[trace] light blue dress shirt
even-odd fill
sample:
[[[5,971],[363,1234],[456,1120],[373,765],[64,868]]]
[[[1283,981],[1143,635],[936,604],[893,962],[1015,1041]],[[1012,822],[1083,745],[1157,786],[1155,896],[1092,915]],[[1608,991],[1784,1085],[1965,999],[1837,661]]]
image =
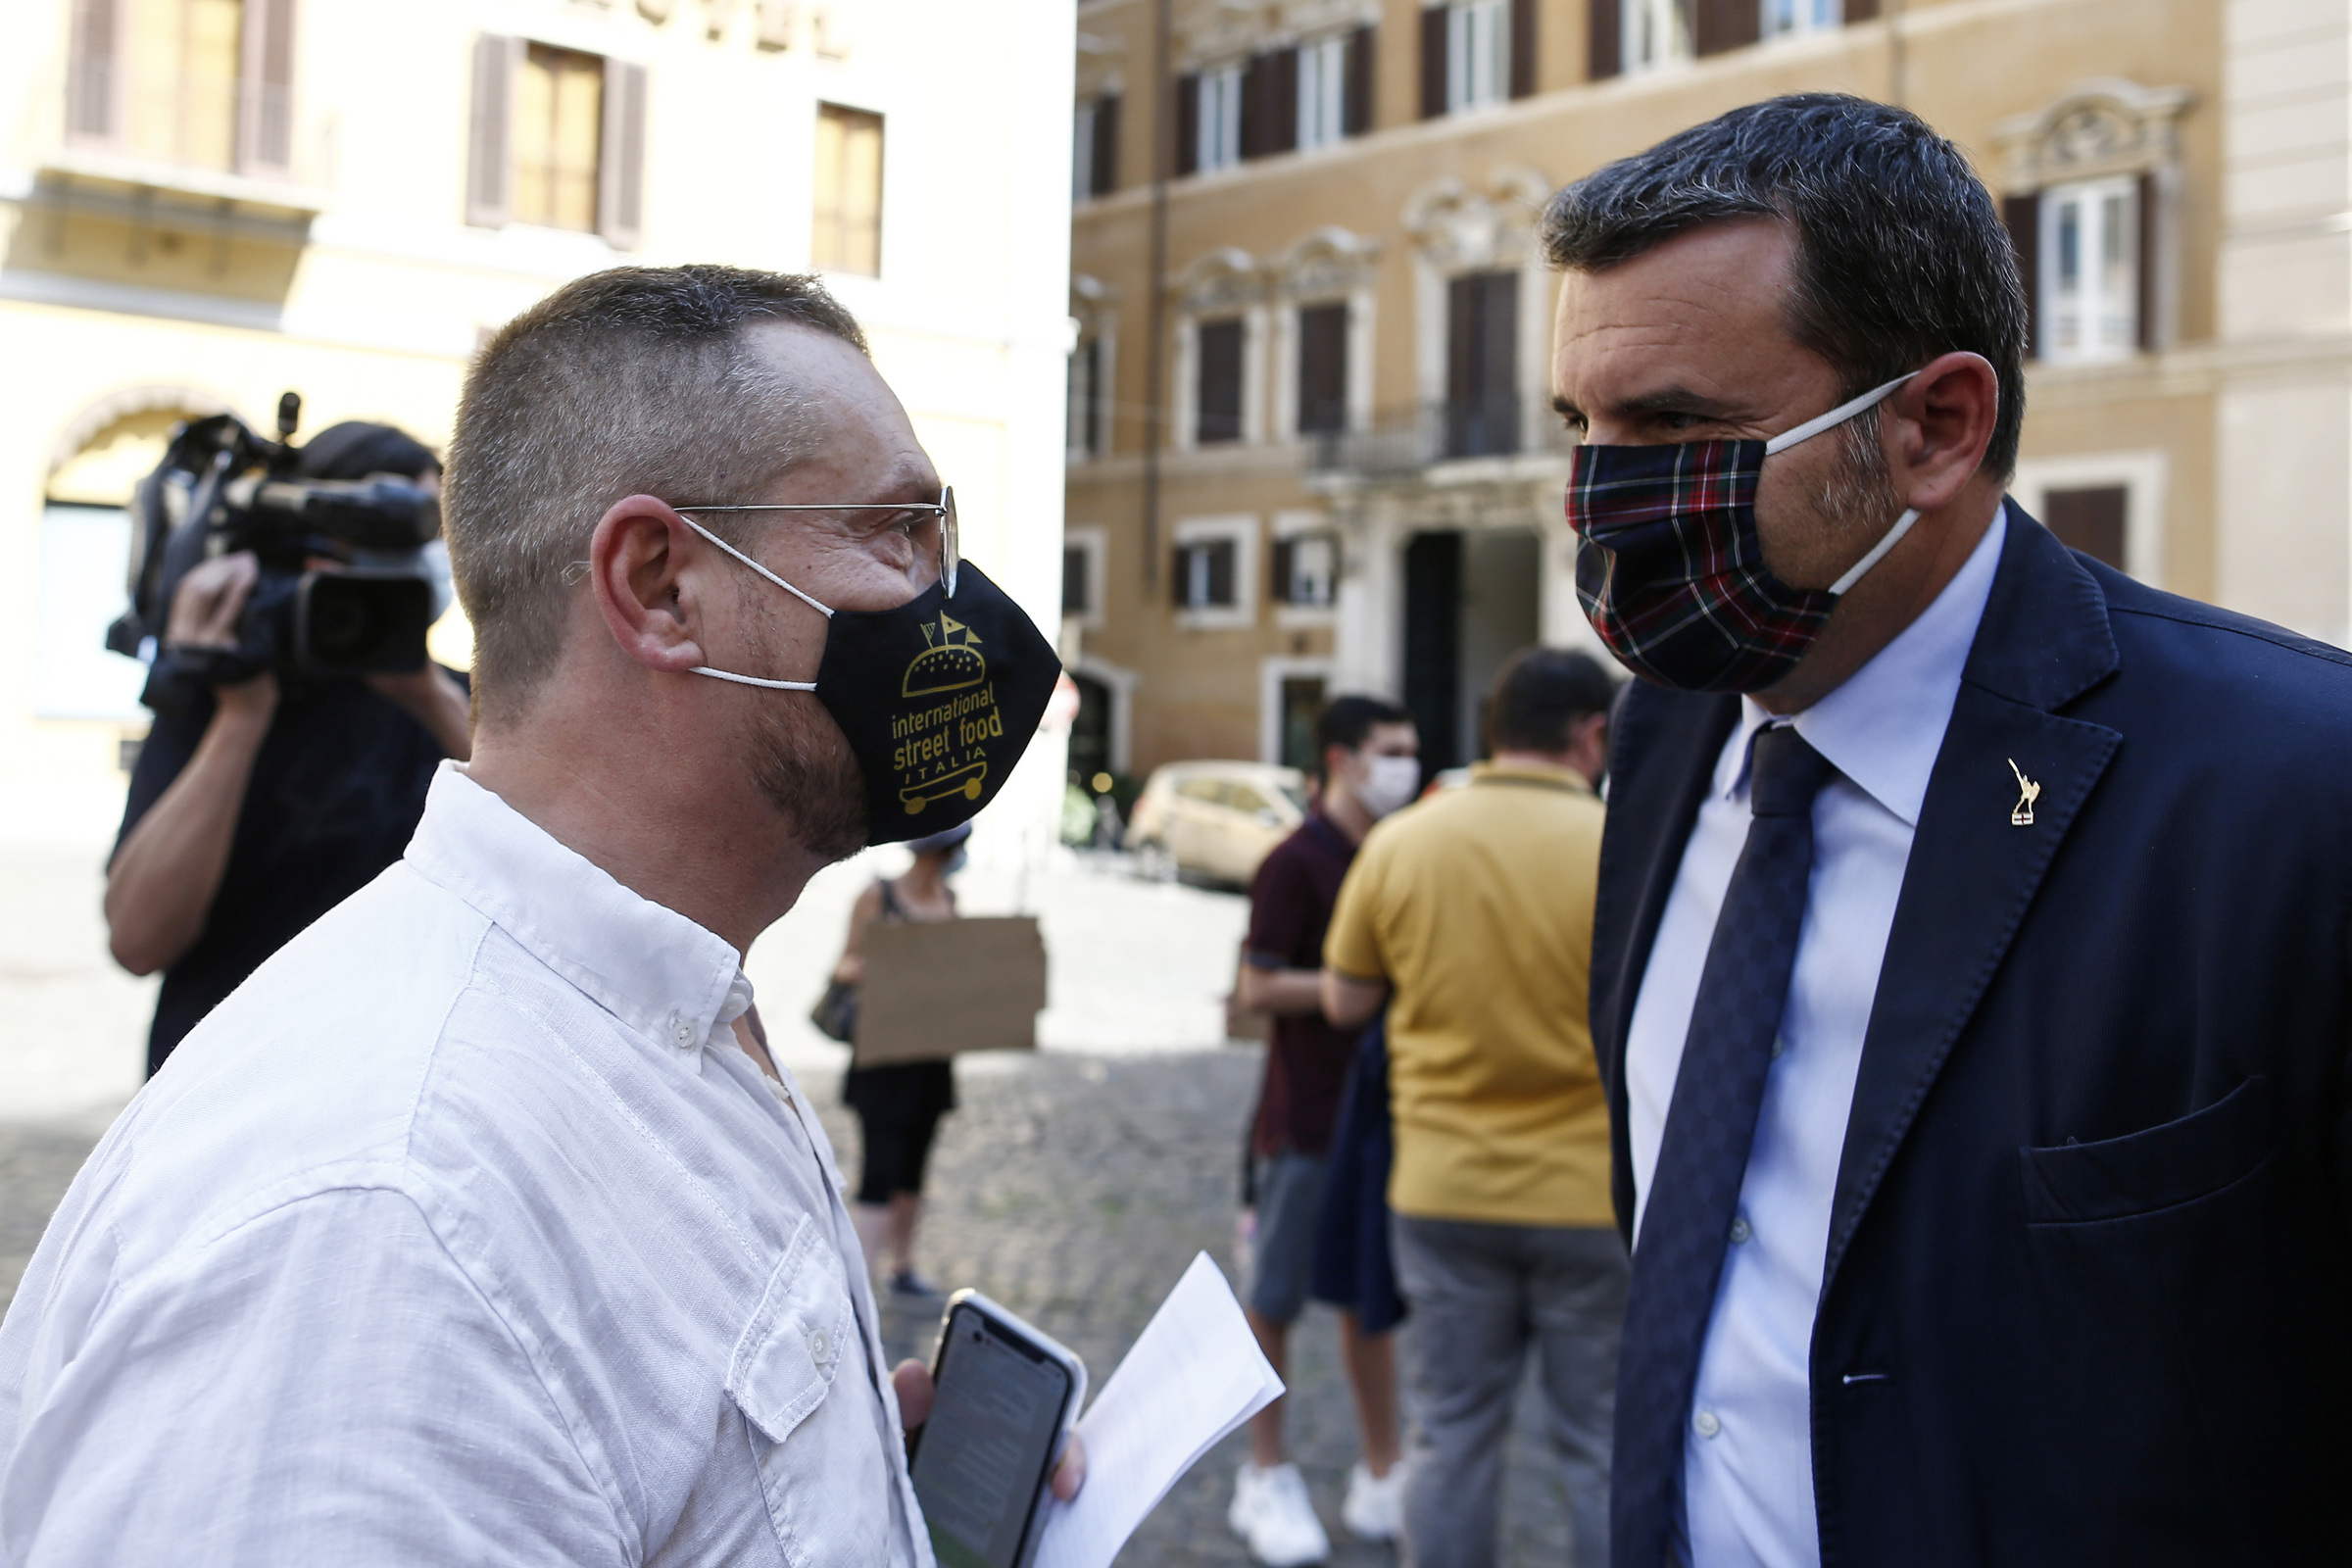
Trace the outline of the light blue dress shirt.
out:
[[[1840,1155],[1869,1017],[1918,817],[1993,578],[2006,529],[2005,508],[1954,578],[1927,611],[1849,679],[1792,720],[1799,733],[1838,770],[1814,805],[1815,858],[1789,991],[1701,1359],[1686,1445],[1684,1517],[1678,1545],[1692,1568],[1805,1568],[1820,1561],[1810,1450],[1809,1355]],[[1630,1026],[1626,1070],[1638,1237],[1707,950],[1749,825],[1748,743],[1774,716],[1746,699],[1741,722],[1725,743],[1669,896]]]

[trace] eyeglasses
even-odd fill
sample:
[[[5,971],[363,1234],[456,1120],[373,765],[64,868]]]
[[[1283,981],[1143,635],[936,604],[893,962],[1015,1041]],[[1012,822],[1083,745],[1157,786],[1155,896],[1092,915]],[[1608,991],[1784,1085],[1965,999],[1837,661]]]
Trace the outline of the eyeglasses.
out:
[[[949,599],[955,596],[960,560],[959,535],[953,486],[943,486],[937,503],[870,503],[768,505],[676,506],[678,512],[729,513],[774,511],[795,512],[838,512],[871,510],[932,514],[938,518],[940,529],[939,573]]]

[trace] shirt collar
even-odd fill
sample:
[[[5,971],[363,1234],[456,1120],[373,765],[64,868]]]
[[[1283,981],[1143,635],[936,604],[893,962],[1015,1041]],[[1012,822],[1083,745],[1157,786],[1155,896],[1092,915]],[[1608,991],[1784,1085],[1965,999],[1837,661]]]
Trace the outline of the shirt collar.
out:
[[[1509,783],[1538,785],[1563,789],[1576,793],[1594,794],[1593,790],[1583,775],[1570,768],[1522,763],[1503,764],[1481,760],[1470,764],[1470,783]]]
[[[1996,573],[2008,518],[2005,502],[1965,563],[1935,602],[1857,672],[1792,719],[1797,732],[1842,775],[1905,824],[1915,828],[1961,681],[1962,673]],[[1737,747],[1729,748],[1718,765],[1716,788],[1727,800],[1745,794],[1751,736],[1778,718],[1745,696]]]
[[[461,899],[599,1005],[655,1042],[691,1056],[699,1073],[703,1047],[750,1007],[753,992],[733,947],[678,912],[637,895],[468,777],[458,762],[445,761],[432,779],[424,811],[405,858],[416,872]]]

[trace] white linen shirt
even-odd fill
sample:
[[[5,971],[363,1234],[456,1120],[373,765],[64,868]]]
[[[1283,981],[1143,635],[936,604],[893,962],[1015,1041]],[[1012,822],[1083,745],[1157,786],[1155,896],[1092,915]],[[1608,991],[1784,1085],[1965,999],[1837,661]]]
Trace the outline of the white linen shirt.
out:
[[[53,1218],[0,1331],[0,1561],[11,1565],[780,1564],[931,1568],[858,1252],[826,1138],[798,1092],[772,1093],[730,1028],[752,996],[732,947],[676,912],[636,896],[446,763],[406,857],[270,958],[188,1037],[101,1143]]]
[[[1811,1469],[1809,1359],[1837,1179],[1868,1021],[1921,807],[1993,579],[2006,527],[2005,508],[1936,601],[1855,674],[1792,720],[1799,734],[1838,770],[1813,803],[1814,861],[1784,1015],[1700,1361],[1686,1447],[1678,1550],[1690,1568],[1808,1568],[1821,1560]],[[1748,768],[1751,737],[1774,718],[1751,700],[1722,751],[1668,898],[1628,1033],[1627,1077],[1637,1242],[1708,947],[1751,820]]]

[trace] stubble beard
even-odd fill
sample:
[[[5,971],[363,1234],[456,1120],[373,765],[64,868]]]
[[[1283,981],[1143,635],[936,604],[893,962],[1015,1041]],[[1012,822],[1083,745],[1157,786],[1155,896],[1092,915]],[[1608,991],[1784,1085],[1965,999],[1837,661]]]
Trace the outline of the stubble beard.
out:
[[[845,859],[866,847],[870,825],[863,775],[838,725],[811,695],[778,694],[780,699],[759,714],[750,758],[755,783],[806,852],[829,862]]]
[[[1894,488],[1882,442],[1876,409],[1858,416],[1840,431],[1842,450],[1837,471],[1825,482],[1818,503],[1819,514],[1834,537],[1853,540],[1865,554],[1891,528],[1904,510],[1903,500]]]

